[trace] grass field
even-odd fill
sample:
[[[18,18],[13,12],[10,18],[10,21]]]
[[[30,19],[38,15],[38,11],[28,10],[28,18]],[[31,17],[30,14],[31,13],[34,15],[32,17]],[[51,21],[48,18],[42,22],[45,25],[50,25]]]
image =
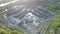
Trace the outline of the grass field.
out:
[[[4,26],[1,22],[0,25],[0,34],[23,34],[22,30],[18,30],[16,27],[12,26]]]

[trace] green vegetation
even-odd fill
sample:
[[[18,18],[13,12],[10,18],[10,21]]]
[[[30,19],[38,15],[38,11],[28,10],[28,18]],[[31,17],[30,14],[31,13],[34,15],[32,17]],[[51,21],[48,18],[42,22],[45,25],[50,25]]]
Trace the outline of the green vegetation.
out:
[[[57,19],[52,20],[48,27],[48,28],[46,32],[46,34],[60,34],[60,17],[55,18]]]
[[[44,7],[51,11],[57,15],[57,17],[51,21],[50,22],[50,23],[45,33],[46,34],[60,34],[60,4],[56,3],[52,3],[51,5],[43,5]]]
[[[12,26],[5,26],[7,25],[4,26],[1,22],[0,24],[0,34],[23,34],[23,32],[22,31],[17,29],[16,27]]]
[[[18,29],[14,26],[12,26],[5,24],[4,24],[0,22],[0,34],[24,34],[24,32],[21,32],[23,31]],[[0,18],[3,19],[4,19],[3,15],[4,13],[3,14],[1,9],[0,11]]]
[[[49,25],[45,33],[46,34],[60,34],[60,3],[51,3],[50,5],[44,4],[43,5],[43,6],[57,15],[57,17],[55,19],[51,20]],[[20,30],[19,30],[14,26],[4,26],[1,22],[0,25],[0,34],[22,34],[24,33]],[[1,9],[0,12],[1,14]],[[11,12],[11,9],[10,10]]]

